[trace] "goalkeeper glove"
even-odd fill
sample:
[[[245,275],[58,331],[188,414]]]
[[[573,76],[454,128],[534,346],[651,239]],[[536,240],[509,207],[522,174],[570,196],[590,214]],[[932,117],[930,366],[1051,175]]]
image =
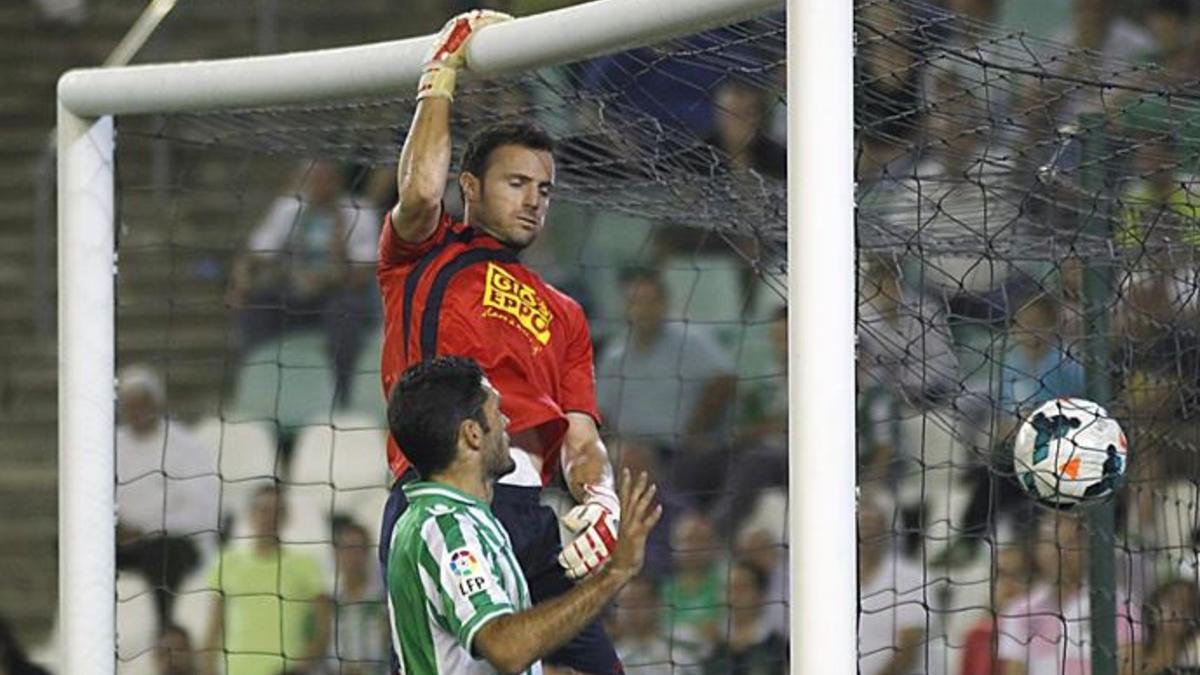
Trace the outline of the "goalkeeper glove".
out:
[[[418,101],[428,97],[440,97],[452,100],[458,69],[466,66],[466,48],[472,36],[483,27],[512,19],[510,15],[490,10],[472,10],[458,15],[446,23],[436,37],[425,59],[424,69],[419,82],[417,96]]]
[[[565,570],[568,577],[574,580],[581,579],[598,570],[612,554],[616,546],[620,515],[619,499],[611,487],[603,485],[587,485],[583,488],[587,494],[585,501],[573,508],[562,517],[562,523],[569,530],[579,535],[564,547],[558,558],[558,562]]]

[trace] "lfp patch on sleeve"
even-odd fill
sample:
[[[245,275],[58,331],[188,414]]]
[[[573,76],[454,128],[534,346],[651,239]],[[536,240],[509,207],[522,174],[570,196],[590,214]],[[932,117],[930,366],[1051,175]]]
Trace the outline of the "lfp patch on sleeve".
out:
[[[451,552],[449,559],[449,568],[451,572],[458,581],[458,589],[461,594],[467,596],[480,592],[488,588],[490,584],[490,576],[486,573],[486,569],[474,551],[466,548],[462,548]]]

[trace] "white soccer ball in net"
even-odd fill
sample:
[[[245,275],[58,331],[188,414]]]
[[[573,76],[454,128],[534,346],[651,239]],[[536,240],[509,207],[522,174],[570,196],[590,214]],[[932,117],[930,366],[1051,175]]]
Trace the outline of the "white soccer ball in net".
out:
[[[1023,422],[1016,436],[1014,450],[1014,467],[1017,480],[1027,493],[1042,503],[1059,508],[1069,508],[1079,503],[1102,499],[1108,496],[1120,485],[1126,471],[1128,450],[1126,437],[1117,421],[1100,405],[1092,401],[1079,398],[1058,398],[1043,403]]]

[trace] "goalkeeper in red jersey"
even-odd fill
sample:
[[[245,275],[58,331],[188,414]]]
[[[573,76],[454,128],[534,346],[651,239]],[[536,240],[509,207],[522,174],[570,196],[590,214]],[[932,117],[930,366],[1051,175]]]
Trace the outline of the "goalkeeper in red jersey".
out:
[[[531,124],[501,124],[482,129],[466,145],[458,180],[465,208],[464,222],[455,222],[441,205],[451,163],[450,110],[458,70],[466,66],[466,48],[478,29],[509,18],[499,13],[476,10],[452,18],[436,38],[418,88],[416,112],[398,162],[399,203],[387,215],[381,236],[377,274],[384,301],[383,387],[386,395],[409,364],[443,355],[468,356],[477,361],[501,395],[516,469],[497,484],[491,508],[509,533],[535,604],[559,595],[602,566],[615,548],[620,512],[606,449],[598,434],[592,343],[581,306],[519,262],[519,255],[543,230],[555,177],[554,142],[543,130]],[[585,673],[620,673],[623,667],[598,621],[545,661]],[[389,439],[388,460],[396,479],[383,518],[380,556],[386,562],[394,523],[408,505],[400,486],[418,477],[393,439]],[[572,539],[563,543],[556,513],[541,503],[542,487],[561,478],[576,502],[561,518]]]

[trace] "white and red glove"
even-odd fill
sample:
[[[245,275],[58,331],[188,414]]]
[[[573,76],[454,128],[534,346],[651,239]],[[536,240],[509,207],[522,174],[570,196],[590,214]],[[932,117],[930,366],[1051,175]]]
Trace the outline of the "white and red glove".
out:
[[[510,15],[495,11],[478,9],[462,13],[449,20],[438,33],[425,59],[424,69],[418,85],[417,100],[432,97],[440,97],[452,100],[458,69],[466,66],[466,52],[468,43],[477,31],[486,26],[513,19]]]
[[[620,516],[619,498],[611,487],[604,485],[588,485],[583,488],[587,494],[585,501],[574,507],[562,517],[562,525],[579,536],[564,546],[557,560],[565,570],[569,578],[576,580],[584,578],[601,568],[612,554],[616,546]]]

